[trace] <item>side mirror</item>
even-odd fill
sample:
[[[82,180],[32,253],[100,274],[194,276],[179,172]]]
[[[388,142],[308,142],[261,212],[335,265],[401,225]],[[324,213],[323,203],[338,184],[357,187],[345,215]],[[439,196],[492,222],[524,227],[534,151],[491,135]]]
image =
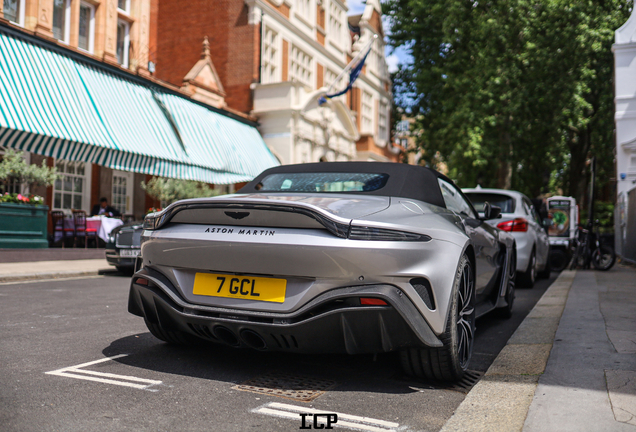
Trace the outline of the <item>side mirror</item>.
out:
[[[484,204],[484,220],[488,220],[495,219],[501,217],[501,208],[497,206],[492,206],[490,203],[486,202]]]

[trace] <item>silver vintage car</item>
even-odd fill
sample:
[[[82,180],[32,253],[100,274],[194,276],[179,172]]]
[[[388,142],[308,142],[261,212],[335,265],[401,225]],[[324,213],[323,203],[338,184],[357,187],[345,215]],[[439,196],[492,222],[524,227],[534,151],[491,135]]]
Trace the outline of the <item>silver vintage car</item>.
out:
[[[143,266],[132,278],[128,311],[143,318],[153,336],[170,343],[213,342],[237,347],[305,353],[371,353],[399,351],[405,372],[434,380],[454,381],[461,378],[471,359],[476,317],[494,310],[508,317],[513,310],[516,262],[514,238],[484,221],[498,216],[498,208],[488,206],[482,219],[450,179],[431,169],[401,164],[366,162],[335,162],[281,166],[265,171],[234,195],[180,201],[145,218],[141,250]]]

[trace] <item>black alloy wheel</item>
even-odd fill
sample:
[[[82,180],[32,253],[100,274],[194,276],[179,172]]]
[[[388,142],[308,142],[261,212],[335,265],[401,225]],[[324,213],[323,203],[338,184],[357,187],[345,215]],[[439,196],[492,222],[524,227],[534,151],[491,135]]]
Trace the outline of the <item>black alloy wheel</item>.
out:
[[[443,346],[439,348],[410,348],[400,352],[401,365],[406,374],[430,380],[452,382],[460,380],[467,369],[472,355],[475,330],[475,291],[474,274],[470,260],[465,254],[461,259],[457,270],[451,294],[451,302],[445,332],[440,336]]]

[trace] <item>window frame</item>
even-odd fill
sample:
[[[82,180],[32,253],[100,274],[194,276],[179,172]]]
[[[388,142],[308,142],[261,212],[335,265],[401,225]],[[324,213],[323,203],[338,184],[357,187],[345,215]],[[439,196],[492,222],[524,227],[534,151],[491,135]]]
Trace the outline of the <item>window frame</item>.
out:
[[[78,49],[88,53],[93,54],[94,53],[95,31],[95,19],[96,9],[95,5],[85,1],[80,1],[78,21]],[[88,30],[88,49],[85,49],[79,46],[79,29],[81,18],[81,7],[86,7],[90,9],[91,12],[89,21]]]
[[[305,51],[297,46],[292,44],[289,62],[290,62],[289,72],[290,78],[294,79],[300,83],[313,89],[314,65],[314,58]],[[298,76],[296,69],[302,69],[302,71],[307,73],[307,80],[303,77]],[[303,57],[303,61],[300,61],[296,53],[300,53]],[[309,63],[305,64],[304,59],[307,59]],[[298,67],[294,68],[295,63]]]
[[[57,40],[67,45],[69,44],[70,40],[70,35],[71,13],[71,0],[63,0],[65,5],[64,8],[64,27],[62,30],[63,35],[63,39],[54,38]],[[53,9],[52,16],[53,14],[52,25],[51,29],[53,32],[53,27],[55,20],[54,16],[55,14],[55,0],[53,0]]]
[[[119,5],[119,0],[118,1],[117,8],[118,12],[128,15],[130,14],[131,0],[124,0],[125,4],[125,9],[120,8]]]
[[[122,215],[127,214],[133,214],[134,184],[134,173],[128,171],[114,170],[113,169],[111,183],[111,196],[110,205],[117,209]],[[115,177],[126,179],[124,198],[125,196],[125,203],[123,209],[117,206],[118,201],[115,198]]]
[[[123,53],[122,52],[123,58],[120,63],[118,58],[117,59],[121,67],[125,68],[129,68],[129,62],[130,40],[130,30],[131,24],[127,21],[123,19],[119,18],[117,21],[117,32],[116,53],[116,57],[118,57],[117,48],[119,44],[119,28],[120,24],[124,25],[126,30],[124,38]]]
[[[82,178],[83,182],[83,190],[79,193],[73,191],[65,191],[63,187],[64,178],[60,180],[62,187],[58,190],[57,185],[57,180],[52,186],[52,201],[50,204],[51,210],[65,210],[78,209],[78,208],[73,207],[73,197],[79,195],[81,198],[81,205],[79,209],[84,210],[88,213],[91,211],[90,206],[91,170],[92,166],[89,162],[75,161],[70,161],[62,159],[54,159],[54,166],[58,169],[58,173],[65,177],[67,176],[71,176],[71,178]],[[76,164],[76,168],[79,163],[84,164],[84,174],[68,173],[66,171],[66,166],[71,163]],[[64,200],[64,193],[68,194],[70,192],[71,196],[71,207],[68,209],[64,208],[63,204]],[[56,201],[55,197],[57,192],[61,194],[59,207],[55,205]],[[63,164],[62,169],[60,169],[60,164]]]
[[[7,20],[11,23],[17,25],[21,27],[24,27],[25,19],[25,8],[26,10],[25,0],[17,0],[18,9],[17,12],[16,17],[17,21],[13,21],[6,17],[5,13],[3,8],[3,18]]]
[[[441,193],[447,209],[458,215],[464,215],[465,217],[477,219],[478,217],[470,202],[457,187],[442,178],[437,178]],[[445,190],[451,193],[453,197],[449,197]],[[464,213],[462,207],[465,207],[468,211]],[[455,204],[460,204],[456,206]]]
[[[261,58],[261,83],[266,84],[280,82],[281,80],[281,53],[282,49],[280,39],[280,32],[278,32],[269,26],[264,26],[263,34],[262,49],[263,54]],[[272,39],[269,45],[267,37],[269,31],[272,35]],[[268,55],[268,46],[270,51],[274,51],[274,56]],[[273,65],[273,73],[269,73]]]

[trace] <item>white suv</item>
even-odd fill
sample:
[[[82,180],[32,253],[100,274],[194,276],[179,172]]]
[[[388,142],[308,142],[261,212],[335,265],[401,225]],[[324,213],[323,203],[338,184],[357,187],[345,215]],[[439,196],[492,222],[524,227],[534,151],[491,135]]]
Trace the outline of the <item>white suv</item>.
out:
[[[530,199],[520,192],[500,189],[484,189],[479,187],[471,189],[462,189],[464,193],[472,202],[477,212],[483,212],[485,202],[501,208],[501,219],[494,219],[486,222],[510,233],[515,237],[517,249],[517,266],[518,276],[517,280],[520,285],[530,288],[534,285],[537,275],[541,277],[549,277],[550,271],[548,258],[549,254],[549,238]]]

